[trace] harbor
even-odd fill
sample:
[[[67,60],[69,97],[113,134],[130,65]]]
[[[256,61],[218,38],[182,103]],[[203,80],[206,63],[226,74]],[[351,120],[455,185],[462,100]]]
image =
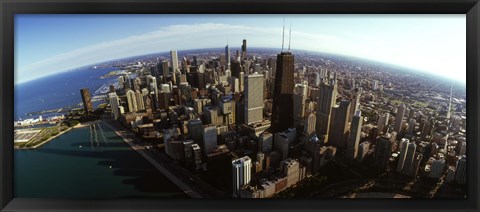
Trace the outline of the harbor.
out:
[[[100,198],[145,197],[157,197],[184,198],[188,196],[149,162],[136,152],[108,127],[102,121],[85,127],[74,128],[56,137],[35,149],[15,150],[14,154],[15,160],[14,169],[15,179],[14,186],[16,197],[27,198]],[[74,190],[76,192],[68,192]]]

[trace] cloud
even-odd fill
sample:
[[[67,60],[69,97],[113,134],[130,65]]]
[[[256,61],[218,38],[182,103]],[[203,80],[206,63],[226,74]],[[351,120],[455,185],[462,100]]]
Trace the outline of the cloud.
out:
[[[47,59],[35,62],[23,67],[15,67],[16,83],[27,81],[40,77],[73,69],[81,66],[138,55],[169,51],[173,49],[181,50],[203,48],[225,47],[228,39],[230,47],[240,47],[242,39],[247,39],[248,46],[261,47],[273,47],[280,48],[282,40],[282,27],[261,27],[249,25],[239,25],[216,23],[198,23],[167,26],[148,33],[134,35],[120,39],[99,43],[56,55]],[[328,34],[329,29],[297,29],[293,28],[291,45],[292,49],[300,49],[356,56],[423,70],[433,73],[456,78],[461,81],[465,81],[466,62],[465,47],[465,31],[455,33],[432,27],[433,30],[422,29],[421,33],[415,30],[404,30],[402,35],[400,36],[388,30],[383,30],[379,32],[361,32],[346,30],[334,35]],[[288,47],[288,28],[285,34],[285,43]],[[311,33],[319,30],[323,33]],[[452,71],[458,73],[452,75]]]
[[[47,59],[41,60],[23,67],[16,67],[16,79],[20,79],[19,82],[26,81],[43,76],[68,70],[85,65],[97,63],[120,58],[144,54],[167,51],[174,49],[191,49],[200,48],[223,47],[229,41],[231,46],[240,46],[242,38],[256,38],[249,40],[249,45],[259,47],[280,47],[281,43],[281,39],[282,27],[257,27],[245,25],[235,25],[215,23],[201,23],[203,24],[179,25],[171,25],[152,32],[130,36],[122,39],[115,40],[99,43],[60,54],[54,56]],[[323,42],[334,42],[338,39],[329,35],[318,35],[294,31],[291,36],[299,40],[310,40],[315,39]],[[232,43],[238,43],[238,45],[232,45]]]

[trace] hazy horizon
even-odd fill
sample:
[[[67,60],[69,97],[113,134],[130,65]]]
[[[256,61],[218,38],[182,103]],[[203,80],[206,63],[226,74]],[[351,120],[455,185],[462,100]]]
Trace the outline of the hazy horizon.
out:
[[[175,49],[179,51],[212,48],[222,48],[228,44],[234,49],[241,45],[242,39],[247,39],[247,48],[281,48],[283,22],[286,18],[285,49],[288,45],[290,24],[292,27],[292,35],[291,44],[292,50],[310,51],[368,60],[425,72],[465,83],[466,79],[466,36],[465,15],[257,15],[250,16],[242,15],[188,15],[184,16],[174,15],[25,15],[15,15],[15,84],[19,84],[47,76],[94,64],[131,57],[166,52]]]
[[[387,63],[380,61],[375,60],[368,58],[363,58],[349,55],[345,55],[326,52],[315,51],[299,49],[291,49],[292,53],[295,54],[295,51],[306,52],[310,52],[314,53],[325,54],[329,56],[341,57],[350,59],[354,59],[363,60],[363,62],[367,62],[376,63],[381,66],[390,66],[390,68],[400,69],[407,72],[417,72],[420,74],[427,74],[438,77],[444,80],[448,79],[446,76],[414,69],[396,64]],[[15,85],[19,85],[37,80],[44,78],[77,70],[77,69],[81,69],[86,67],[99,65],[103,63],[107,63],[131,58],[140,57],[158,54],[169,54],[169,51],[163,51],[159,52],[145,54],[135,55],[120,58],[116,58],[91,64],[87,64],[75,67],[69,69],[48,74],[24,81],[20,82],[15,82]],[[224,47],[214,47],[210,48],[190,49],[178,49],[179,59],[181,51],[201,51],[211,49],[213,50],[224,51]],[[281,51],[281,48],[269,47],[248,47],[255,49],[266,49],[277,50]],[[229,46],[233,56],[235,48],[241,50],[241,46]],[[461,84],[466,85],[466,81],[461,81],[454,79],[450,79],[457,83]]]

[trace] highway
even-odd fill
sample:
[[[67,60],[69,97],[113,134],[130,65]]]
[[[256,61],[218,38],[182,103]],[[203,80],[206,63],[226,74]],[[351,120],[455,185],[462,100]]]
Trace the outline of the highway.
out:
[[[109,127],[136,151],[154,166],[163,174],[188,195],[193,198],[206,198],[225,197],[224,193],[212,187],[212,186],[205,182],[197,176],[186,170],[171,159],[158,149],[151,146],[151,145],[138,140],[135,135],[123,126],[116,122],[105,120],[105,124]]]

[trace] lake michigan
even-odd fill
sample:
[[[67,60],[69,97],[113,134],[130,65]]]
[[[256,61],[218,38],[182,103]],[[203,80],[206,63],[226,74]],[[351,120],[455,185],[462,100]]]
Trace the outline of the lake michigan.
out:
[[[14,197],[19,198],[112,198],[135,197],[189,197],[176,186],[104,124],[100,123],[85,128],[73,129],[36,149],[14,151]],[[89,89],[92,95],[100,86],[116,83],[116,77],[100,79],[101,76],[116,68],[87,68],[63,73],[20,84],[15,86],[15,120],[29,118],[24,114],[75,105],[81,102],[80,89],[85,87]]]

